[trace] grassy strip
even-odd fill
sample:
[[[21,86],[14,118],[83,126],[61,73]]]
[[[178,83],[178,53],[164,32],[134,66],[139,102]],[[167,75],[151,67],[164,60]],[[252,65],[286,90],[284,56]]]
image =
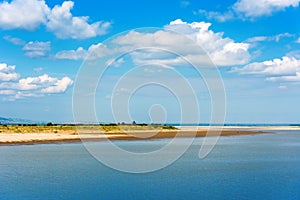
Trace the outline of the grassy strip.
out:
[[[143,125],[145,124],[139,125],[140,124],[132,125],[118,125],[114,124],[106,125],[77,125],[79,126],[71,125],[57,125],[50,124],[46,125],[0,125],[0,133],[19,133],[23,134],[28,133],[67,133],[71,134],[71,133],[75,134],[78,127],[81,130],[94,131],[101,130],[105,132],[118,132],[124,130],[124,131],[153,130],[178,130],[175,127],[166,125]]]

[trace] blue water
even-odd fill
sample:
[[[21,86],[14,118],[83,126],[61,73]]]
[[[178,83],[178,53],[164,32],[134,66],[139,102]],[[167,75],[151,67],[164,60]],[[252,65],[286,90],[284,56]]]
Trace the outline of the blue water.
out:
[[[198,151],[203,138],[197,138],[188,151],[177,162],[166,168],[149,174],[131,174],[119,172],[102,165],[87,152],[82,144],[59,144],[12,146],[0,146],[0,199],[84,199],[198,199],[300,199],[300,132],[290,131],[277,134],[272,134],[249,136],[240,136],[222,137],[213,151],[203,160],[198,159]],[[165,140],[155,140],[151,141],[118,141],[119,145],[138,151],[142,148],[155,149],[163,144]]]

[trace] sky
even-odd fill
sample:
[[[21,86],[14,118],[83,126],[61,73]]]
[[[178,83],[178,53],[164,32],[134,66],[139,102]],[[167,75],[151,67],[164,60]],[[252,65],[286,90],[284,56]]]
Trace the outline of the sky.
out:
[[[80,115],[80,120],[88,122],[94,121],[87,116],[94,114],[99,122],[128,122],[135,121],[140,123],[161,122],[172,123],[189,122],[210,123],[214,112],[223,112],[225,123],[300,123],[300,91],[300,26],[298,20],[300,16],[299,0],[232,0],[222,1],[178,0],[168,1],[148,0],[142,1],[128,0],[124,1],[84,0],[69,1],[53,0],[16,0],[0,1],[0,117],[22,118],[38,121],[63,123],[77,121],[73,116]]]

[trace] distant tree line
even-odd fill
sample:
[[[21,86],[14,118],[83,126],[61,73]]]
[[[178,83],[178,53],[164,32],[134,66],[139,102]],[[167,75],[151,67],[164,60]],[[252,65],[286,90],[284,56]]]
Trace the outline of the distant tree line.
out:
[[[62,124],[49,122],[45,124],[37,124],[35,123],[31,124],[27,123],[11,124],[2,124],[0,123],[1,126],[121,126],[146,126],[161,127],[164,129],[170,129],[174,126],[172,126],[165,124],[153,123],[149,124],[145,123],[136,123],[136,121],[131,122],[133,123],[120,122],[116,123],[109,123],[91,124],[82,123],[74,124],[66,124],[68,123]]]

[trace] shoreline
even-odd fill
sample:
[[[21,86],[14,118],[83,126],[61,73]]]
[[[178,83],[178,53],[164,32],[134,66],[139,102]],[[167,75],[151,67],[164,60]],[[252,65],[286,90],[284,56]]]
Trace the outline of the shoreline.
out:
[[[189,129],[197,127],[200,130],[205,129],[203,130],[207,130],[209,128],[215,129],[230,130],[247,130],[251,131],[264,130],[270,131],[275,130],[273,131],[280,130],[300,130],[300,126],[220,126],[183,126],[174,126],[181,129],[182,130],[189,130]]]
[[[116,131],[118,132],[105,132],[103,135],[103,132],[86,131],[80,134],[68,133],[70,132],[65,133],[61,132],[62,133],[0,133],[0,146],[23,145],[46,144],[55,144],[84,142],[89,141],[93,142],[109,140],[122,140],[126,141],[143,140],[164,139],[178,137],[182,138],[187,137],[205,137],[207,133],[208,127],[181,127],[181,129],[175,130],[165,130],[155,131],[151,130],[135,131],[128,131],[127,133]],[[207,136],[216,136],[220,130],[222,130],[220,136],[237,136],[246,135],[269,134],[274,134],[273,130],[300,130],[300,128],[286,127],[281,127],[280,129],[272,127],[210,127],[211,133]],[[197,135],[195,132],[197,129]]]

